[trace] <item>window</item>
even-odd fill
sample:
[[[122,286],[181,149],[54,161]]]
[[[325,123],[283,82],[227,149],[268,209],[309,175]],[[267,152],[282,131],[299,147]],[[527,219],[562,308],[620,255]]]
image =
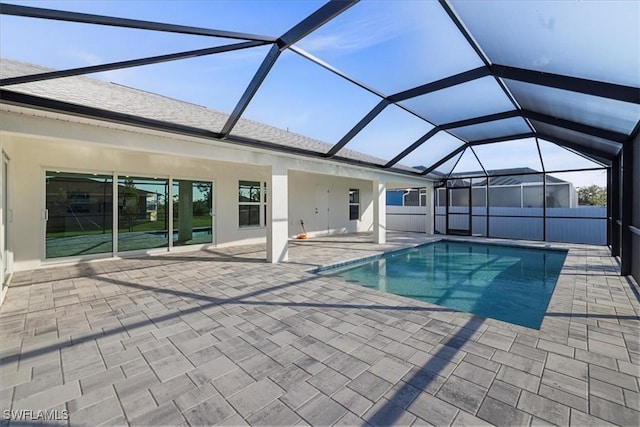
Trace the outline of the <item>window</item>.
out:
[[[360,220],[360,206],[359,193],[359,189],[349,189],[349,220]]]
[[[266,183],[262,183],[258,181],[239,181],[239,227],[258,226],[264,226],[266,223],[266,204],[267,200],[266,193]]]

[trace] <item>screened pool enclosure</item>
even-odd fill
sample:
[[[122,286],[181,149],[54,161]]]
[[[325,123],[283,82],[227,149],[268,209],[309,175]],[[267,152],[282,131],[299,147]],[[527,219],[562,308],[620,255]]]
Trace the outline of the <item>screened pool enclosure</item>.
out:
[[[640,3],[632,1],[537,1],[523,2],[443,0],[439,1],[211,2],[209,14],[190,15],[188,2],[163,3],[176,22],[159,22],[160,11],[132,2],[105,2],[98,13],[91,3],[21,2],[1,5],[2,56],[48,67],[24,76],[5,66],[1,81],[1,102],[199,137],[415,176],[436,182],[436,230],[445,233],[561,241],[568,224],[579,226],[585,236],[595,229],[604,229],[604,235],[585,238],[584,243],[610,244],[612,255],[621,256],[621,274],[629,274],[640,257],[640,212],[637,187],[640,120]],[[69,78],[86,74],[203,106],[221,112],[214,121],[167,110],[166,117],[149,116],[144,107],[116,99],[108,107],[91,99],[65,98]],[[593,185],[606,189],[606,202],[602,208],[579,208],[573,192]],[[60,98],[43,95],[42,87],[55,81]],[[257,132],[254,120],[272,126],[273,132]],[[520,235],[503,230],[509,223]],[[24,28],[39,37],[25,37]]]

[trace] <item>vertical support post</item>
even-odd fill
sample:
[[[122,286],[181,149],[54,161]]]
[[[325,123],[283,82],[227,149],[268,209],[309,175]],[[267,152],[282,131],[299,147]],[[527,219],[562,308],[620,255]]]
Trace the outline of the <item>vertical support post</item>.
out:
[[[270,181],[268,186],[267,211],[267,262],[274,263],[288,261],[288,170],[284,165],[272,165]]]
[[[632,271],[632,263],[633,259],[632,246],[632,232],[630,228],[632,223],[634,186],[633,179],[633,144],[629,141],[623,145],[622,153],[622,204],[621,208],[622,226],[621,230],[622,234],[621,251],[621,275],[630,275]]]
[[[378,180],[373,180],[373,201],[374,209],[373,228],[374,234],[373,239],[375,244],[382,244],[386,243],[386,183]]]
[[[619,155],[612,160],[611,173],[612,177],[611,179],[612,183],[611,188],[611,223],[612,231],[611,254],[612,256],[616,257],[620,255],[620,226],[619,222],[620,218],[621,191],[621,161]]]

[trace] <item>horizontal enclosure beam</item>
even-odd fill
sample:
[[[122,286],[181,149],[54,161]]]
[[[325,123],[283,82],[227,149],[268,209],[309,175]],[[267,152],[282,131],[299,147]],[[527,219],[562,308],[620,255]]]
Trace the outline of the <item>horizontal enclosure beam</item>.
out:
[[[306,18],[293,27],[278,39],[278,44],[282,50],[292,45],[310,33],[357,3],[360,0],[335,0],[326,3]]]
[[[440,131],[439,127],[435,127],[427,133],[421,137],[400,153],[387,163],[384,167],[390,167],[398,163],[401,159],[405,157],[416,149]]]
[[[468,145],[467,144],[463,144],[463,145],[459,147],[437,162],[435,163],[430,167],[421,173],[421,175],[426,175],[430,173],[440,166],[456,156],[466,149]]]
[[[629,86],[563,75],[531,70],[519,68],[496,64],[490,66],[492,74],[498,77],[555,88],[611,99],[637,104],[640,104],[640,88]]]
[[[470,141],[469,144],[471,146],[483,145],[492,143],[513,141],[516,140],[535,137],[537,133],[531,132],[526,132],[528,133],[515,134],[498,137],[482,139],[483,140]]]
[[[514,110],[472,118],[438,125],[442,129],[452,129],[480,124],[516,117],[521,117],[525,119],[535,120],[566,129],[586,134],[618,143],[622,143],[630,137],[626,134],[571,121],[528,110]],[[469,141],[472,142],[478,142],[483,143],[480,141]]]
[[[277,45],[275,43],[268,53],[253,77],[222,129],[221,134],[223,137],[227,137],[230,133],[256,93],[264,80],[275,63],[281,52]]]
[[[569,148],[576,150],[586,155],[590,156],[592,155],[599,159],[605,159],[610,163],[615,155],[591,147],[587,147],[581,144],[566,140],[542,133],[537,133],[536,136],[544,140]]]
[[[8,4],[2,4],[0,8],[0,14],[45,19],[81,23],[138,29],[176,33],[234,39],[260,41],[273,43],[278,40],[273,37],[244,33],[211,29],[205,28],[171,24],[148,21],[81,13],[57,10],[24,6]]]
[[[333,156],[339,151],[352,139],[365,127],[386,108],[389,102],[383,99],[362,119],[337,143],[327,152],[326,156],[329,157]]]
[[[397,102],[423,95],[450,87],[491,75],[487,67],[480,67],[475,69],[451,76],[413,88],[405,91],[399,92],[388,97],[391,102]]]
[[[609,140],[613,142],[623,143],[630,137],[623,133],[575,122],[568,120],[539,113],[534,111],[523,109],[521,112],[523,117],[533,120],[542,122],[559,127],[570,130],[594,136],[600,138]]]
[[[138,59],[70,69],[47,72],[22,76],[0,79],[0,86],[5,86],[46,80],[101,72],[146,65],[154,64],[182,59],[192,58],[260,46],[266,44],[266,42],[250,41],[235,44],[195,50]]]
[[[443,124],[438,126],[443,129],[451,129],[468,126],[490,122],[500,120],[516,117],[523,116],[518,110],[511,110],[509,111],[477,117],[453,122]]]
[[[500,137],[468,142],[470,146],[482,145],[500,142],[506,142],[514,140],[536,137],[562,146],[578,152],[582,155],[601,164],[604,163],[608,165],[611,161],[611,155],[600,150],[592,149],[583,145],[541,133],[537,132],[533,133],[529,133],[517,134]]]
[[[329,64],[306,51],[296,46],[290,46],[289,50],[331,72],[343,79],[377,96],[382,99],[385,98],[385,95],[373,88],[355,79],[338,69]]]
[[[324,158],[324,153],[318,152],[297,147],[285,146],[273,143],[233,135],[223,139],[220,133],[198,128],[187,126],[121,113],[54,100],[7,90],[0,88],[0,102],[4,104],[37,109],[39,110],[72,115],[78,117],[93,119],[154,130],[167,132],[179,135],[198,137],[236,145],[260,148],[286,154],[293,154],[313,158]],[[360,166],[382,170],[382,165],[348,158],[335,156],[330,160],[356,166]],[[422,173],[393,168],[384,170],[414,177],[420,177]]]

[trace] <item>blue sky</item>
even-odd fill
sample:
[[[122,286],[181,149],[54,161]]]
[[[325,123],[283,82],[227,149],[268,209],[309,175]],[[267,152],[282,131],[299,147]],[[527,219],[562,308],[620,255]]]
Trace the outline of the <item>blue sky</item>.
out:
[[[437,2],[409,1],[376,1],[356,5],[300,42],[297,46],[384,94],[390,94],[480,66],[481,61],[456,29]],[[233,43],[233,40],[31,19],[0,15],[0,51],[4,57],[60,69],[90,65]],[[379,101],[377,97],[288,50],[282,54],[245,113],[246,117],[334,144]],[[173,23],[273,36],[279,36],[324,3],[320,1],[123,1],[10,1],[6,3]],[[102,73],[94,77],[153,92],[227,112],[231,111],[267,52],[268,46],[204,57]],[[433,126],[394,106],[385,111],[346,147],[389,160]],[[406,102],[406,106],[444,120],[457,120],[463,98],[476,94],[478,114],[488,114],[505,108],[505,100],[487,105],[488,94],[500,90],[490,78],[483,86],[478,80],[465,88],[456,88]],[[456,140],[445,134],[439,134],[403,162],[410,165],[427,164],[440,146],[456,145]],[[527,166],[521,156],[485,146],[482,151],[492,163],[499,160],[509,167]],[[601,173],[583,174],[577,185],[604,184]],[[566,158],[567,154],[561,150],[552,155]]]

